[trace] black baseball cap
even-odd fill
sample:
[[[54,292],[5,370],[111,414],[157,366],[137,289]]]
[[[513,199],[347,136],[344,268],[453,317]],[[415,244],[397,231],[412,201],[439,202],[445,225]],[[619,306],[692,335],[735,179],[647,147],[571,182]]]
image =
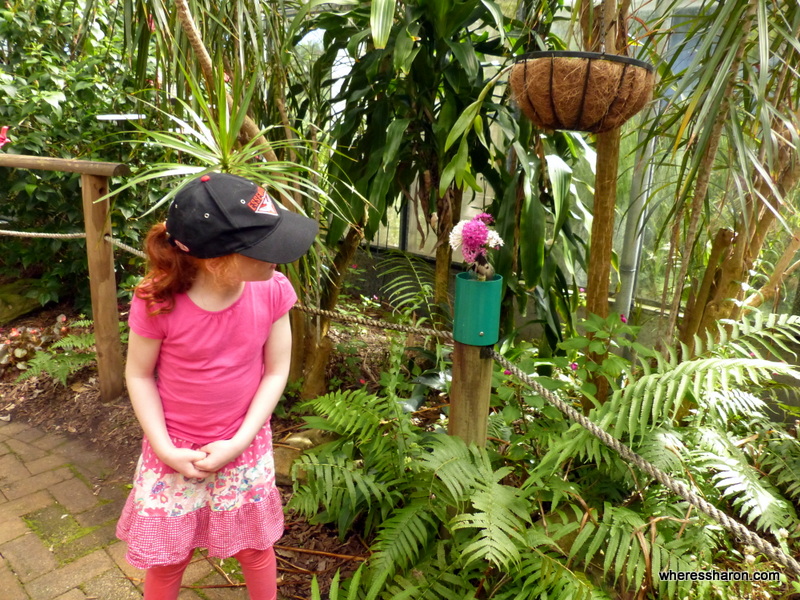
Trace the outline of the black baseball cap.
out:
[[[166,226],[170,242],[181,250],[196,258],[213,258],[236,253],[266,262],[283,264],[295,261],[308,251],[318,232],[317,221],[283,208],[259,185],[243,177],[224,173],[210,173],[189,181],[178,192],[169,208]]]

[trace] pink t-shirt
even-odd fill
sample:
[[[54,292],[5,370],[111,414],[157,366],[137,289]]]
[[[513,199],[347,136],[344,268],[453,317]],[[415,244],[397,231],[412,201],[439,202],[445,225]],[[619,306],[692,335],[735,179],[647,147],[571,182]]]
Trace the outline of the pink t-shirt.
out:
[[[270,280],[263,282],[247,282],[241,297],[229,307],[221,311],[211,312],[201,309],[185,293],[175,296],[175,307],[170,313],[153,316],[147,315],[146,302],[135,296],[131,304],[129,323],[132,331],[141,336],[162,341],[156,367],[157,386],[161,398],[168,432],[171,436],[199,444],[230,438],[235,434],[242,422],[263,375],[264,365],[264,347],[274,322],[286,313],[296,302],[297,297],[290,283],[284,275],[276,272]]]

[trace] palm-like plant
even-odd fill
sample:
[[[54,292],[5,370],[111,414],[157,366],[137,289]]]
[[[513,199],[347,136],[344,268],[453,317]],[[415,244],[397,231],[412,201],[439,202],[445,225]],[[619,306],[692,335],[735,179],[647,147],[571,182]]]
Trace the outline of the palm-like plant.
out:
[[[663,225],[665,233],[671,236],[671,259],[667,266],[677,263],[667,336],[671,336],[683,301],[686,313],[680,329],[680,339],[688,345],[695,334],[714,330],[717,318],[738,318],[751,273],[769,233],[792,233],[787,216],[794,211],[787,199],[800,180],[800,162],[797,157],[800,123],[796,70],[800,60],[797,41],[800,30],[800,10],[796,3],[767,3],[738,0],[724,3],[702,2],[677,48],[662,49],[662,59],[660,94],[666,100],[659,105],[649,131],[665,149],[660,153],[659,166],[674,166],[672,226]],[[784,270],[798,249],[797,240],[784,245],[787,255]],[[683,50],[693,58],[683,71],[678,66]],[[665,19],[678,9],[671,3],[663,9]],[[699,270],[695,286],[687,285]],[[783,276],[783,269],[776,277],[778,283]],[[759,303],[758,295],[748,301]]]

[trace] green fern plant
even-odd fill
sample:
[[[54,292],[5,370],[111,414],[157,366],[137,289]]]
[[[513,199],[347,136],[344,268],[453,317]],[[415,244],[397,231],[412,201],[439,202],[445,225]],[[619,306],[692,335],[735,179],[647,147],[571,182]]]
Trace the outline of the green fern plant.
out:
[[[659,484],[649,480],[579,426],[572,425],[534,393],[519,388],[495,371],[492,425],[499,445],[488,449],[471,448],[458,439],[424,430],[401,407],[402,386],[397,363],[390,363],[381,397],[361,392],[336,392],[307,403],[309,424],[337,433],[339,439],[306,456],[299,466],[307,478],[298,484],[290,506],[315,519],[360,531],[371,543],[371,557],[359,570],[359,576],[340,583],[330,597],[375,600],[405,598],[439,600],[455,598],[554,599],[612,598],[635,594],[640,598],[683,597],[693,600],[736,598],[738,587],[722,588],[709,582],[662,581],[661,571],[714,570],[724,556],[741,556],[726,531]],[[566,356],[546,359],[555,377],[540,380],[569,402],[588,389],[583,377],[606,374],[614,392],[608,403],[593,410],[591,418],[620,435],[629,446],[663,470],[698,488],[705,498],[776,538],[790,552],[791,534],[800,524],[793,503],[800,494],[800,443],[766,415],[767,404],[749,391],[770,385],[772,372],[792,373],[792,369],[768,353],[780,348],[797,324],[791,319],[764,319],[758,324],[727,328],[725,340],[704,345],[700,353],[656,357],[627,337],[633,331],[616,317],[592,320],[594,339],[571,340],[565,346]],[[604,348],[627,347],[641,351],[632,364],[617,355],[613,361],[590,364],[589,354],[598,350],[596,342]],[[527,349],[516,353],[517,362],[531,372],[543,361],[531,360]],[[688,399],[690,410],[680,415],[681,403]],[[779,583],[768,593],[783,593]]]
[[[93,321],[82,319],[69,323],[68,328],[78,330],[70,333],[54,341],[46,348],[39,349],[31,360],[27,361],[27,369],[18,376],[17,381],[21,381],[40,375],[48,375],[65,387],[69,377],[83,368],[92,364],[96,361],[95,345],[96,341],[94,332],[86,329],[93,327]],[[127,327],[125,323],[119,323],[122,342],[127,343]]]

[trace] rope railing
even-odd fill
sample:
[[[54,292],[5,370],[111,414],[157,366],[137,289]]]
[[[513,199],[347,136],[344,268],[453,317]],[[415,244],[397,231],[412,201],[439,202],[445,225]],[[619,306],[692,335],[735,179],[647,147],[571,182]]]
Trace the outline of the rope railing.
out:
[[[684,483],[675,479],[636,453],[626,445],[599,427],[587,417],[541,385],[492,348],[491,357],[502,366],[559,411],[569,420],[581,426],[624,459],[637,467],[675,494],[683,498],[694,507],[716,521],[741,540],[753,546],[772,560],[783,565],[800,579],[800,563],[793,558],[717,508]],[[453,341],[452,332],[392,323],[378,319],[370,319],[307,306],[298,303],[293,308],[311,315],[322,316],[335,321],[357,324],[364,326],[434,337],[449,342]],[[18,232],[0,229],[0,235],[23,237],[65,239],[86,237],[83,233],[57,234]],[[144,253],[108,235],[103,239],[119,248],[144,258]]]

